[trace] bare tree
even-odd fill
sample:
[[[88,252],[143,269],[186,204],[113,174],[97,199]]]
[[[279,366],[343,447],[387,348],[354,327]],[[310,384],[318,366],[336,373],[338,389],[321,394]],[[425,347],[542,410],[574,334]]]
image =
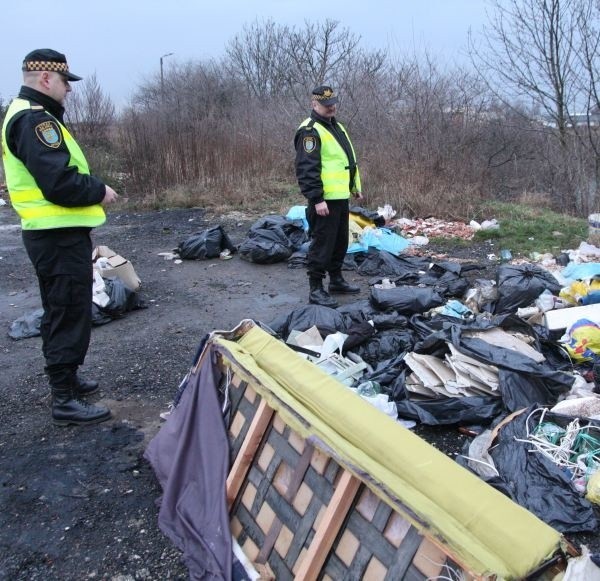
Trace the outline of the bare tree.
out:
[[[288,27],[275,24],[271,19],[261,23],[257,21],[243,28],[242,32],[234,37],[227,46],[226,51],[232,73],[244,81],[251,95],[260,99],[275,95],[280,95],[285,83],[289,62],[287,47],[290,31]]]
[[[115,121],[115,108],[109,96],[102,92],[95,73],[80,82],[69,96],[69,103],[66,116],[69,124],[80,140],[87,145],[105,145],[109,139],[109,132]]]
[[[589,76],[586,72],[586,41],[590,59],[595,60],[596,40],[589,35],[590,17],[594,0],[492,0],[493,16],[484,33],[482,45],[477,47],[472,38],[470,47],[472,60],[490,87],[505,104],[525,103],[530,106],[520,108],[526,112],[541,111],[540,130],[544,125],[548,139],[557,138],[561,152],[558,156],[551,146],[542,148],[539,153],[547,152],[558,166],[554,174],[558,179],[551,186],[560,203],[572,210],[580,213],[586,211],[589,180],[582,155],[586,156],[578,128],[581,119],[580,108],[589,108]]]
[[[580,68],[576,54],[577,9],[582,0],[493,0],[492,4],[494,12],[489,26],[484,30],[482,47],[477,47],[471,38],[470,50],[474,64],[498,95],[509,104],[525,100],[533,107],[539,107],[556,126],[562,145],[566,143],[569,111],[573,111],[577,100],[578,79]]]

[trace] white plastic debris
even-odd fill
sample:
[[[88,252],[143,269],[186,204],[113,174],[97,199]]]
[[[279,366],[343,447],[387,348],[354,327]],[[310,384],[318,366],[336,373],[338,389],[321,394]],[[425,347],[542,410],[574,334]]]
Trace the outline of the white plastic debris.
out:
[[[493,220],[484,220],[481,224],[481,229],[484,230],[494,230],[499,229],[499,224],[497,220],[495,219],[491,219]]]
[[[382,207],[378,207],[377,212],[380,216],[384,217],[386,223],[390,221],[396,214],[397,212],[393,209],[391,205],[387,204],[386,204]]]

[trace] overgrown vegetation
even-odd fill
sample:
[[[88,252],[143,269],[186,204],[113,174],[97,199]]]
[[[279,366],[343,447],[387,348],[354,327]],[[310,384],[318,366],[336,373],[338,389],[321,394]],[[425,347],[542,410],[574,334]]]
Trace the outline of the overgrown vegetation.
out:
[[[443,218],[467,220],[482,212],[488,202],[544,202],[544,207],[583,218],[600,207],[600,49],[595,31],[600,23],[600,5],[592,0],[492,0],[489,24],[483,37],[470,39],[471,67],[455,68],[440,65],[432,58],[363,49],[359,36],[332,20],[287,27],[269,20],[252,22],[224,45],[222,59],[181,63],[171,57],[157,75],[136,88],[128,107],[116,114],[94,77],[76,85],[68,109],[74,132],[83,140],[92,167],[136,207],[199,206],[218,208],[279,208],[304,201],[297,193],[292,139],[296,129],[309,112],[310,88],[324,82],[334,85],[340,96],[339,119],[347,126],[357,150],[367,207],[390,204],[403,216],[418,217],[433,215]]]
[[[481,214],[496,219],[500,225],[497,230],[481,230],[476,233],[475,239],[482,240],[492,240],[497,249],[508,249],[515,257],[519,255],[527,257],[532,253],[551,253],[556,256],[563,250],[577,248],[588,235],[588,224],[586,220],[564,215],[544,208],[538,208],[523,204],[511,204],[495,202],[487,202],[481,209]]]

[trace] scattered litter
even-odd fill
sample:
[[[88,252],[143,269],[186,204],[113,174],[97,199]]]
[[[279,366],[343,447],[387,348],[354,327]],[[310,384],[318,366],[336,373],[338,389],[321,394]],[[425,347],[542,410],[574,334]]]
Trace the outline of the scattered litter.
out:
[[[164,260],[175,260],[177,257],[178,259],[178,254],[177,254],[173,252],[161,252],[157,254],[159,255],[157,256],[162,256]]]
[[[102,277],[106,279],[115,277],[121,280],[128,289],[135,292],[140,288],[141,282],[132,265],[128,260],[116,253],[107,246],[97,246],[92,253],[92,259],[94,267]]]
[[[423,236],[429,238],[459,238],[469,240],[473,238],[475,230],[469,225],[462,222],[447,221],[435,218],[419,219],[411,219],[401,218],[391,223],[390,226],[401,232],[403,236],[408,237]]]

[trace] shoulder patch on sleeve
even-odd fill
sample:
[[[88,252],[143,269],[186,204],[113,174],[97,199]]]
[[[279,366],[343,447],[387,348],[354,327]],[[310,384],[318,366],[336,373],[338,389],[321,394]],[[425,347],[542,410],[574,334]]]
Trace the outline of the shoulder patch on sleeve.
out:
[[[308,153],[312,153],[316,148],[316,141],[315,137],[311,135],[312,136],[305,136],[303,139],[303,147],[305,152]]]
[[[35,128],[35,133],[38,139],[46,146],[52,148],[59,148],[62,142],[62,134],[56,122],[51,120],[49,120],[39,124]]]

